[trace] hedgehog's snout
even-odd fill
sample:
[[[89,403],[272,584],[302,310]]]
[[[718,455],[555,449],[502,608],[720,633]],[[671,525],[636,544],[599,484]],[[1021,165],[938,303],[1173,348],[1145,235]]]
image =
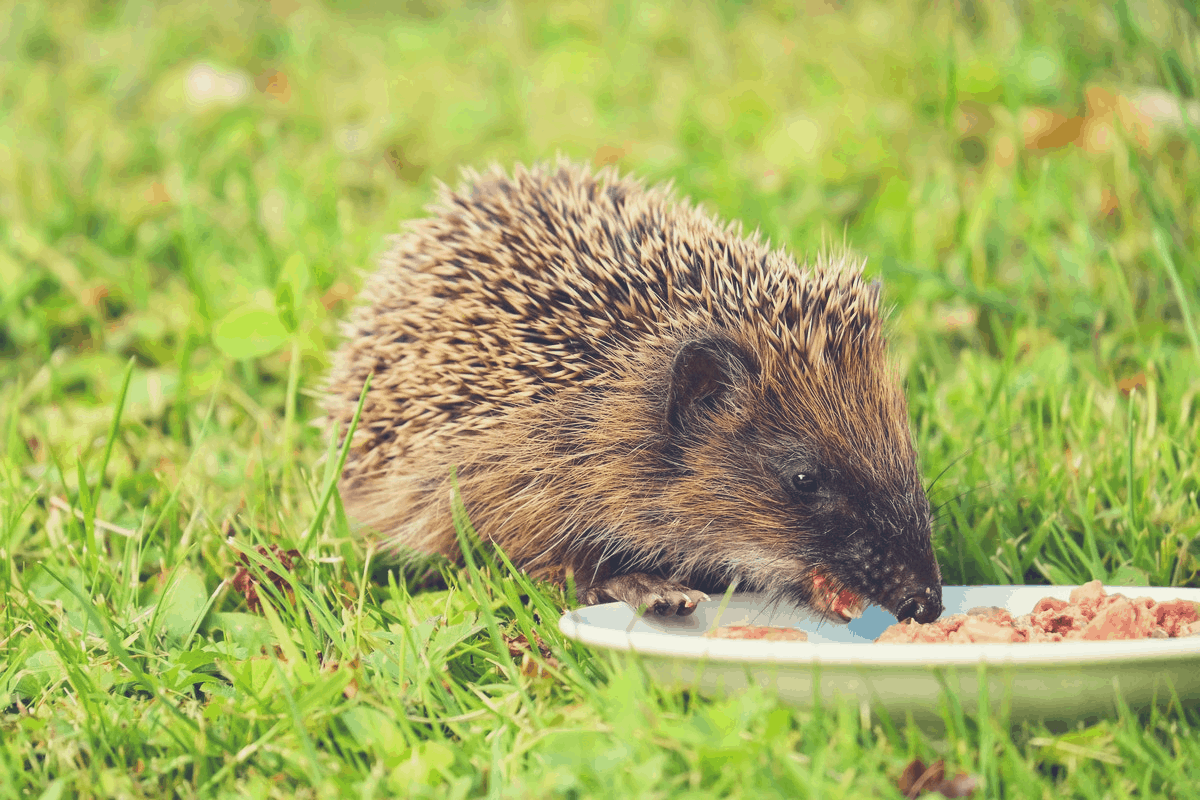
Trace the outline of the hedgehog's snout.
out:
[[[927,586],[922,591],[910,594],[901,601],[895,612],[898,621],[903,621],[910,618],[919,623],[927,623],[935,621],[941,614],[943,610],[941,586]]]

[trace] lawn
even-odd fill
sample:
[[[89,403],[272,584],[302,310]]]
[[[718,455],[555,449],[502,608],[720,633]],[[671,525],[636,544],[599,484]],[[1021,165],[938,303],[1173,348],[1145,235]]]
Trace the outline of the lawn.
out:
[[[965,715],[943,697],[944,731],[868,717],[849,704],[797,712],[762,690],[711,699],[655,686],[641,669],[564,641],[553,622],[574,600],[498,565],[389,570],[347,520],[332,486],[340,446],[320,423],[319,395],[339,326],[387,239],[462,168],[568,156],[666,181],[724,219],[739,219],[802,258],[845,240],[884,282],[895,357],[906,382],[918,450],[937,510],[935,544],[947,583],[1081,583],[1200,586],[1200,19],[1183,0],[1039,3],[806,1],[766,3],[410,2],[171,2],[0,3],[0,797],[901,797],[896,780],[914,758],[978,778],[976,797],[1187,797],[1200,787],[1200,707],[1123,710],[1065,731],[993,714]]]

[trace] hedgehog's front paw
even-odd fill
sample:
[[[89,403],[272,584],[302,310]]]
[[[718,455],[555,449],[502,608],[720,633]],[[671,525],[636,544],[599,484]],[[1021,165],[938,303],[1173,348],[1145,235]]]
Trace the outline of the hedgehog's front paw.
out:
[[[694,612],[697,602],[710,599],[705,593],[691,589],[679,583],[658,576],[641,573],[631,573],[608,578],[601,582],[578,590],[577,595],[581,602],[589,605],[609,601],[624,601],[641,613],[649,612],[661,616],[687,616]]]

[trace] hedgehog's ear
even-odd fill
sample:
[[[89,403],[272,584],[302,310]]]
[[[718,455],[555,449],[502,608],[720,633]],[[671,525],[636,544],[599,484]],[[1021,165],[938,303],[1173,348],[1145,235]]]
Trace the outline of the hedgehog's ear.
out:
[[[694,421],[713,410],[738,387],[747,384],[757,369],[753,360],[745,350],[728,337],[713,335],[682,343],[676,352],[672,362],[667,395],[667,422],[670,430],[683,431]]]

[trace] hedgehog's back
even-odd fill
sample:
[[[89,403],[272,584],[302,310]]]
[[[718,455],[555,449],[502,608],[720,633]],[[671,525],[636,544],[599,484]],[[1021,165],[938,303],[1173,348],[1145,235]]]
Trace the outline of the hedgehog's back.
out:
[[[812,348],[827,348],[838,341],[868,343],[877,339],[875,308],[864,300],[859,269],[833,269],[806,278],[786,255],[717,222],[660,189],[650,189],[608,170],[593,175],[584,168],[563,164],[553,167],[472,175],[458,192],[444,190],[432,217],[413,222],[397,239],[364,290],[364,303],[351,318],[331,376],[330,416],[345,429],[365,379],[374,375],[352,450],[356,470],[368,471],[449,435],[483,432],[515,408],[612,383],[637,350],[668,344],[687,332],[720,327],[747,337],[766,371],[813,358]],[[832,328],[804,319],[807,309],[841,315]],[[832,302],[839,291],[853,302]]]

